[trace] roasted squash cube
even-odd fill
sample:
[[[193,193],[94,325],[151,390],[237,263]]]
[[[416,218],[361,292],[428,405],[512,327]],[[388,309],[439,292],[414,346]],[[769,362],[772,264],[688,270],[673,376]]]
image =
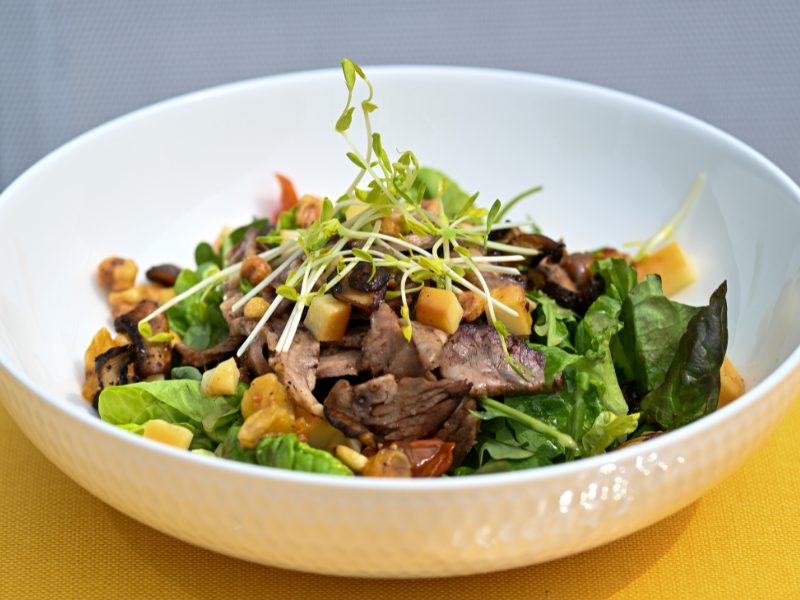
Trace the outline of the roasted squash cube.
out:
[[[318,341],[323,342],[337,341],[344,338],[353,307],[348,303],[340,300],[329,294],[313,297],[304,321],[306,327]]]
[[[451,291],[430,287],[423,287],[418,296],[416,311],[416,321],[441,330],[451,335],[455,333],[463,316],[464,312],[455,294]]]
[[[530,313],[530,305],[521,286],[513,285],[509,285],[496,288],[490,292],[492,298],[518,313],[517,318],[495,307],[494,310],[495,317],[504,324],[509,333],[521,336],[527,336],[531,334],[533,319]],[[491,318],[487,302],[485,312],[489,321],[491,322]]]
[[[718,408],[723,407],[744,394],[746,390],[744,380],[730,361],[726,355],[721,368],[721,386],[718,404]]]
[[[661,276],[664,296],[671,296],[698,279],[697,272],[693,264],[676,240],[661,248],[640,262],[636,264],[639,282],[644,280],[647,274],[657,274]]]
[[[185,450],[189,448],[193,437],[192,431],[187,428],[177,425],[168,423],[162,420],[156,419],[147,422],[144,429],[143,437],[178,448]]]
[[[272,404],[276,404],[285,409],[289,410],[291,406],[289,402],[286,388],[278,379],[274,373],[270,373],[256,378],[251,383],[249,389],[245,391],[242,399],[241,408],[242,415],[246,420],[254,413],[266,408]]]
[[[240,374],[239,370],[233,357],[219,364],[216,368],[204,372],[201,384],[201,391],[204,397],[222,395],[231,395],[235,394],[238,385]]]

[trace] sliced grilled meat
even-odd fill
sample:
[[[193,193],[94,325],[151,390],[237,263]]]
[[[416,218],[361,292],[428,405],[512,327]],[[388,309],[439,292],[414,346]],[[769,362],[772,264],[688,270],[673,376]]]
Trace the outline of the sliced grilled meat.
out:
[[[362,351],[357,349],[327,349],[322,350],[316,375],[318,379],[334,377],[356,376],[361,369]]]
[[[475,443],[477,435],[480,431],[480,420],[468,411],[475,411],[477,407],[475,400],[468,398],[464,398],[459,406],[453,414],[436,434],[435,437],[446,442],[454,442],[452,469],[459,467],[468,453]]]
[[[316,372],[320,357],[320,344],[307,329],[300,325],[296,332],[288,352],[277,354],[269,359],[269,365],[275,372],[286,387],[291,399],[296,405],[300,406],[318,416],[323,415],[323,408],[312,393],[316,383]]]
[[[522,339],[514,335],[509,335],[505,340],[510,355],[526,367],[533,377],[526,381],[517,374],[508,363],[503,351],[499,335],[494,327],[468,324],[459,326],[458,330],[450,338],[440,354],[440,375],[448,379],[468,382],[472,384],[470,395],[477,397],[504,395],[515,395],[540,392],[546,388],[544,375],[545,357],[541,352],[529,348]]]
[[[244,340],[244,336],[231,336],[214,346],[202,351],[182,343],[175,344],[174,351],[182,357],[182,366],[192,366],[198,368],[202,368],[208,366],[213,366],[228,359],[234,355]]]
[[[364,339],[369,330],[369,325],[354,325],[351,323],[348,327],[344,337],[340,340],[333,342],[323,342],[321,346],[326,347],[355,348],[360,349],[363,347]]]
[[[405,338],[402,331],[402,322],[387,304],[383,304],[371,315],[369,332],[364,336],[362,366],[376,375],[389,373],[399,377],[421,377],[427,372],[439,366],[439,356],[448,336],[443,332],[417,322],[412,322],[412,339],[410,344]]]
[[[438,381],[432,376],[396,379],[393,375],[386,375],[352,387],[345,379],[337,382],[324,402],[325,414],[331,423],[349,436],[365,440],[364,431],[370,432],[376,442],[393,441],[412,441],[428,437],[435,433],[452,414],[471,387],[468,383],[445,380]]]

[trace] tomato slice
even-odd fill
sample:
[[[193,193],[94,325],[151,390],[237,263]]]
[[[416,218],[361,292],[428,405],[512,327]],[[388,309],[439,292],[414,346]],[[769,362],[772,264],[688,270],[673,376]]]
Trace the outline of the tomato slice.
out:
[[[436,439],[427,439],[410,442],[396,442],[392,444],[406,453],[411,461],[413,477],[437,477],[446,472],[453,462],[452,452],[455,444]]]
[[[272,217],[273,224],[277,224],[281,213],[292,209],[298,202],[297,196],[292,182],[285,176],[276,173],[276,177],[278,180],[281,187],[281,193],[279,207]]]

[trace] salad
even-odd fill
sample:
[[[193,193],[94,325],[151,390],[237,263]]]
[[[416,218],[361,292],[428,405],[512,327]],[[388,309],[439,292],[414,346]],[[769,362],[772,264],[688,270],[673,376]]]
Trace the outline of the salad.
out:
[[[108,289],[116,337],[102,327],[86,349],[83,394],[104,421],[142,437],[210,457],[320,474],[398,477],[464,476],[541,467],[585,458],[651,439],[703,417],[744,393],[744,382],[726,356],[728,342],[726,284],[722,282],[704,307],[691,307],[668,298],[697,278],[690,260],[676,242],[665,244],[703,185],[700,177],[679,214],[632,256],[612,248],[570,254],[563,242],[544,235],[530,219],[511,223],[505,215],[517,203],[542,189],[537,187],[484,209],[444,173],[422,166],[411,150],[390,158],[379,133],[372,131],[373,87],[363,71],[348,59],[342,61],[348,101],[334,128],[350,147],[347,157],[357,170],[350,186],[337,200],[297,194],[291,181],[282,175],[279,210],[235,229],[224,228],[215,243],[201,242],[195,249],[195,265],[155,265],[146,272],[148,283],[135,284],[139,268],[133,260],[110,256],[99,265],[98,278]],[[354,113],[353,92],[359,78],[369,92],[361,104],[368,142],[362,151],[348,134]]]

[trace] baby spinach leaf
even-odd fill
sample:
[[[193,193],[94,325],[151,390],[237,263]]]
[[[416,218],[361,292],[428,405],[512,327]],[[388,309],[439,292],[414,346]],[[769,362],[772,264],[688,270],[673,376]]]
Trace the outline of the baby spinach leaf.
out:
[[[517,444],[504,443],[484,434],[480,434],[476,442],[476,449],[478,453],[478,459],[479,465],[483,466],[486,453],[492,458],[497,460],[512,459],[522,459],[531,457],[534,453],[528,450],[523,449]]]
[[[244,235],[250,227],[255,227],[260,233],[265,233],[270,223],[269,219],[263,218],[259,219],[254,219],[251,223],[238,227],[228,235],[233,246],[236,244],[244,237]]]
[[[660,276],[648,275],[644,281],[633,288],[622,304],[621,319],[625,326],[619,333],[619,338],[623,352],[633,372],[639,393],[642,397],[661,385],[675,354],[679,341],[686,330],[690,319],[698,312],[698,308],[685,305],[669,300],[663,295]]]
[[[195,249],[195,261],[199,268],[199,266],[205,263],[212,263],[221,268],[222,266],[222,259],[214,250],[211,245],[206,242],[201,242]]]
[[[726,292],[728,282],[724,282],[711,296],[709,305],[699,309],[691,319],[685,332],[681,337],[662,384],[642,399],[641,408],[664,429],[669,431],[690,423],[714,411],[718,402],[721,382],[720,371],[726,353],[728,341]]]
[[[176,367],[171,370],[170,376],[172,380],[178,380],[185,379],[194,380],[199,382],[202,381],[202,373],[197,368],[190,366],[182,366],[180,367]]]
[[[582,355],[572,354],[567,352],[556,346],[545,346],[537,344],[528,343],[528,346],[543,353],[545,357],[545,382],[548,387],[552,385],[556,375],[574,363],[582,359]]]
[[[201,350],[214,346],[228,337],[229,327],[222,314],[220,307],[223,300],[220,283],[202,294],[196,294],[167,309],[166,313],[171,329],[181,337],[183,343]],[[175,290],[176,294],[181,294],[200,282],[201,278],[196,272],[184,268],[176,279]],[[218,267],[212,263],[203,263],[212,267],[218,272]]]

